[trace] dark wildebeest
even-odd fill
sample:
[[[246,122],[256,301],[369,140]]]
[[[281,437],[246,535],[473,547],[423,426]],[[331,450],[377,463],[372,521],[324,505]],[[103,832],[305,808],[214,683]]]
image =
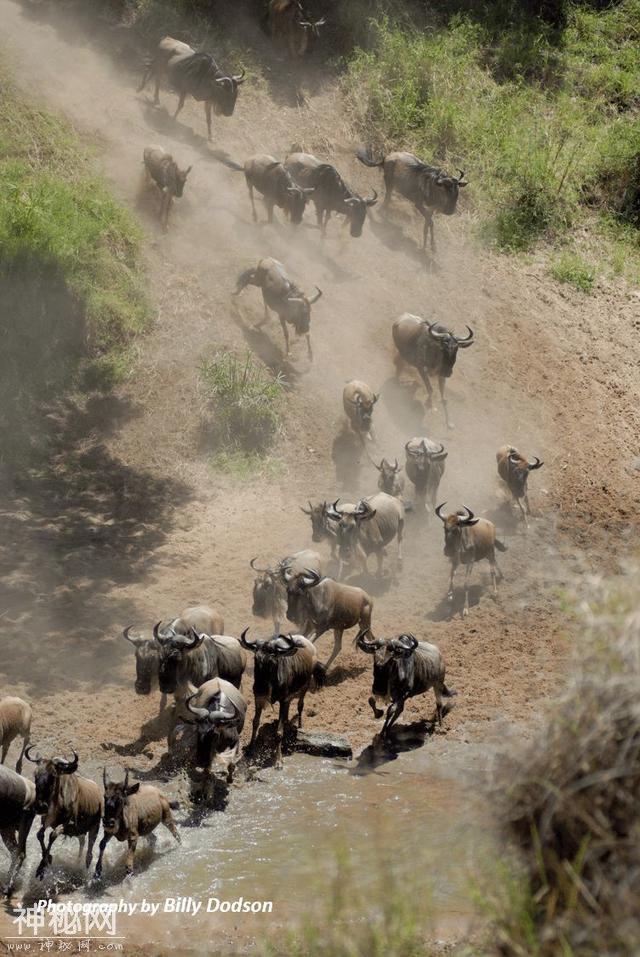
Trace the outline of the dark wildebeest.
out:
[[[433,323],[405,312],[392,323],[392,334],[394,343],[402,360],[416,368],[425,386],[428,396],[427,407],[431,409],[433,402],[433,388],[430,380],[430,376],[437,376],[440,394],[447,426],[453,428],[448,415],[448,405],[445,396],[446,379],[452,375],[459,348],[467,348],[474,343],[474,334],[469,325],[467,337],[457,337],[440,323]]]
[[[244,70],[238,75],[227,75],[220,69],[212,56],[206,53],[197,53],[187,44],[167,36],[160,41],[154,57],[149,59],[138,92],[142,91],[152,76],[155,82],[154,104],[159,104],[159,90],[161,78],[166,77],[170,86],[179,94],[179,102],[173,118],[177,117],[183,106],[187,95],[191,95],[198,101],[204,102],[205,113],[209,140],[211,139],[211,119],[212,111],[218,115],[231,116],[234,112],[239,86],[243,81],[245,76]]]
[[[266,704],[279,704],[275,762],[276,768],[282,768],[282,739],[288,719],[290,705],[293,699],[298,698],[298,727],[302,727],[302,715],[305,696],[314,681],[317,688],[324,684],[325,668],[317,661],[317,652],[313,643],[302,635],[279,635],[269,639],[250,642],[246,639],[248,628],[240,636],[243,647],[255,653],[254,686],[255,711],[249,750],[254,747],[262,712]]]
[[[440,513],[446,503],[442,503],[435,510],[436,515],[440,518],[444,525],[445,546],[444,553],[451,561],[451,572],[447,598],[451,602],[453,598],[454,575],[460,563],[466,566],[464,589],[464,598],[463,617],[468,616],[468,594],[469,580],[475,562],[485,559],[489,561],[490,565],[493,595],[497,597],[497,579],[503,577],[496,561],[495,548],[504,553],[507,547],[496,538],[495,525],[489,520],[478,518],[464,505],[464,510],[445,516]]]
[[[424,508],[435,508],[438,488],[445,470],[445,460],[448,454],[444,449],[444,445],[437,445],[425,437],[414,437],[405,444],[406,461],[405,468],[407,476],[414,486],[417,499]]]
[[[160,218],[163,229],[167,229],[170,209],[174,198],[181,198],[182,196],[187,177],[192,167],[181,170],[171,155],[160,146],[153,146],[144,148],[143,159],[148,180],[153,181],[160,192],[161,197]]]
[[[20,697],[8,696],[0,699],[0,745],[1,749],[0,764],[4,764],[9,749],[13,741],[18,737],[22,738],[22,745],[16,765],[17,774],[21,774],[24,753],[29,741],[32,718],[32,707]]]
[[[241,692],[231,683],[220,678],[213,678],[199,687],[196,692],[188,697],[185,702],[189,717],[184,719],[186,723],[194,724],[196,733],[195,750],[195,764],[205,770],[205,774],[209,776],[219,769],[223,772],[228,784],[232,782],[234,769],[240,758],[240,736],[243,729],[248,704]],[[174,738],[179,726],[177,726],[169,739],[169,748]]]
[[[336,558],[337,542],[337,522],[331,519],[327,514],[328,504],[326,501],[314,505],[308,500],[309,509],[300,506],[301,511],[310,517],[312,532],[312,541],[318,543],[322,541],[328,541],[330,544],[332,557]],[[354,509],[355,505],[342,505],[343,510]]]
[[[359,625],[361,630],[370,627],[373,604],[371,597],[361,588],[345,585],[323,576],[309,569],[306,574],[300,576],[288,586],[289,607],[294,606],[292,613],[305,618],[301,630],[315,643],[327,630],[334,630],[334,644],[331,654],[324,667],[326,671],[341,650],[343,631]]]
[[[36,812],[36,791],[35,784],[16,772],[0,764],[0,838],[10,854],[10,864],[7,887],[5,892],[7,897],[11,896],[15,881],[26,855],[26,843]]]
[[[312,22],[306,15],[300,0],[269,0],[268,8],[264,21],[268,31],[273,38],[281,38],[286,41],[290,58],[294,60],[302,58],[308,51],[312,43],[319,37],[320,29],[325,23],[325,18]]]
[[[528,527],[528,517],[531,513],[529,504],[527,483],[530,471],[541,468],[544,463],[538,458],[534,456],[534,462],[530,463],[515,447],[508,445],[500,448],[496,455],[498,473],[500,477],[506,484],[514,500],[517,504],[527,527]],[[524,498],[526,509],[526,514],[522,504]]]
[[[306,188],[314,188],[312,197],[316,210],[318,224],[324,236],[332,212],[345,216],[350,225],[350,231],[352,238],[361,236],[368,209],[377,203],[377,194],[374,189],[372,197],[364,198],[350,188],[331,164],[323,163],[313,155],[300,152],[295,152],[288,155],[285,160],[285,165],[300,186]]]
[[[448,689],[445,683],[445,667],[440,651],[435,645],[425,642],[418,642],[413,634],[402,634],[390,640],[368,638],[366,629],[357,636],[356,643],[361,650],[374,655],[372,693],[368,701],[377,719],[381,718],[384,712],[382,705],[388,706],[381,734],[383,738],[403,712],[407,699],[424,693],[433,688],[436,700],[436,720],[441,727],[443,716],[452,708],[452,704],[443,704],[443,699],[450,699],[457,693],[452,689]]]
[[[120,842],[128,842],[126,869],[128,876],[133,873],[134,857],[139,837],[149,836],[162,822],[179,844],[181,840],[170,810],[178,807],[177,802],[171,802],[154,786],[137,783],[130,786],[128,769],[123,782],[110,782],[105,768],[103,774],[104,797],[103,836],[100,842],[95,874],[96,879],[101,877],[104,851],[110,840],[114,837]]]
[[[46,759],[38,755],[31,757],[32,746],[26,750],[26,758],[35,764],[36,810],[41,815],[41,826],[37,835],[42,851],[42,858],[36,872],[37,877],[42,878],[48,866],[52,864],[51,848],[59,836],[79,838],[79,856],[81,856],[88,836],[85,866],[90,868],[94,845],[99,831],[103,807],[101,790],[95,782],[76,773],[78,768],[78,755],[74,750],[72,760],[66,760],[60,757]],[[45,836],[47,828],[51,829],[48,842],[45,847]]]
[[[368,573],[367,559],[369,554],[375,553],[377,561],[377,574],[381,575],[386,546],[396,538],[398,542],[398,563],[402,564],[402,548],[404,525],[404,505],[399,499],[382,492],[358,501],[353,511],[338,507],[339,500],[327,508],[327,515],[337,523],[336,530],[339,551],[340,567],[337,576],[341,574],[343,565],[358,560],[363,572]]]
[[[271,155],[259,154],[248,159],[244,165],[245,177],[251,201],[254,222],[258,222],[254,199],[254,188],[263,195],[269,223],[273,222],[273,207],[278,206],[295,226],[302,221],[307,199],[314,191],[313,187],[303,188],[296,183],[288,169]]]
[[[423,238],[423,249],[426,248],[427,236],[431,233],[431,250],[435,251],[433,218],[435,211],[449,216],[455,212],[460,188],[468,185],[464,178],[464,172],[459,170],[459,177],[448,176],[441,170],[425,163],[414,155],[406,152],[392,152],[378,161],[374,160],[369,152],[361,148],[357,152],[358,160],[368,167],[382,167],[385,185],[384,207],[387,207],[394,189],[411,202],[424,219]]]
[[[278,634],[281,626],[287,616],[287,584],[308,568],[320,573],[322,564],[320,554],[307,548],[281,560],[275,567],[258,568],[255,564],[255,558],[250,561],[250,566],[257,574],[254,584],[252,613],[257,617],[272,618],[274,626],[274,634]],[[294,617],[294,623],[300,624]]]
[[[398,498],[402,498],[405,486],[405,478],[400,474],[403,468],[399,464],[396,458],[393,465],[384,457],[379,465],[373,464],[379,473],[378,482],[378,487],[381,491]]]
[[[365,435],[369,440],[373,439],[372,417],[375,405],[380,397],[365,382],[358,380],[352,380],[345,385],[343,392],[343,407],[352,429],[362,439]]]
[[[233,637],[221,635],[210,636],[192,629],[190,635],[186,636],[178,634],[163,636],[156,625],[154,635],[160,647],[159,683],[161,692],[174,694],[177,702],[182,702],[191,691],[190,685],[198,687],[211,678],[221,677],[239,688],[246,663],[246,656],[238,640]]]
[[[149,695],[153,689],[158,687],[158,682],[160,659],[160,648],[155,639],[146,639],[141,636],[130,636],[131,625],[123,630],[123,637],[133,645],[135,650],[136,679],[134,685],[136,694],[143,695]],[[160,702],[160,712],[166,707],[167,695],[162,692]]]
[[[269,307],[278,315],[284,336],[287,357],[291,355],[288,328],[290,324],[298,336],[306,335],[309,359],[313,357],[310,335],[311,307],[322,295],[322,291],[316,286],[316,295],[308,298],[288,276],[282,263],[272,258],[264,258],[258,262],[257,267],[247,269],[238,277],[235,297],[250,284],[261,288],[264,303],[265,321],[269,318]]]

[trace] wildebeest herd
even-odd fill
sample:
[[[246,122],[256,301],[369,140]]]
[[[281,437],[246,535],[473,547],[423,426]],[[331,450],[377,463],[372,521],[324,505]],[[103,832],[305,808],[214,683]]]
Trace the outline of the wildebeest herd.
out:
[[[254,557],[253,615],[273,621],[273,634],[265,638],[226,635],[221,611],[204,605],[185,609],[179,616],[155,625],[148,639],[124,629],[123,636],[135,648],[135,692],[144,696],[158,688],[162,712],[173,695],[168,750],[184,766],[202,769],[205,794],[210,783],[229,785],[242,755],[241,738],[249,705],[241,686],[248,659],[253,661],[254,717],[247,755],[255,754],[262,711],[267,704],[279,706],[273,761],[282,768],[284,738],[292,702],[297,701],[297,727],[301,727],[306,693],[322,689],[328,671],[341,651],[344,631],[357,628],[356,647],[374,660],[370,703],[375,719],[384,718],[380,739],[387,737],[409,699],[433,689],[436,705],[433,723],[441,724],[456,693],[445,685],[445,664],[437,647],[407,632],[385,639],[374,633],[372,597],[362,588],[340,581],[346,569],[368,572],[368,556],[376,556],[376,576],[384,575],[388,545],[397,546],[397,567],[401,567],[406,511],[404,471],[415,492],[414,510],[421,516],[436,515],[444,524],[444,553],[451,565],[448,599],[453,602],[455,570],[465,566],[463,616],[469,613],[469,579],[476,562],[488,560],[494,595],[500,575],[495,552],[505,550],[493,523],[464,507],[449,513],[436,501],[446,467],[447,449],[426,435],[406,436],[403,464],[395,456],[376,463],[379,491],[355,501],[310,502],[300,507],[310,518],[312,543],[330,545],[330,559],[307,547],[261,568]],[[42,815],[38,838],[43,853],[35,875],[41,879],[52,862],[52,847],[58,836],[77,837],[88,869],[101,824],[103,829],[95,875],[100,878],[104,851],[112,837],[127,843],[126,872],[132,873],[137,840],[163,823],[179,842],[171,804],[156,787],[129,781],[128,769],[120,782],[110,779],[105,767],[101,786],[78,773],[79,755],[42,757],[30,743],[32,709],[18,697],[0,699],[0,835],[11,856],[7,894],[11,893],[26,852],[26,841],[35,816]],[[256,222],[255,190],[263,196],[269,222],[278,207],[294,227],[302,221],[307,203],[312,200],[323,237],[333,212],[344,216],[355,239],[360,236],[377,193],[364,198],[350,188],[335,167],[295,147],[283,162],[263,153],[251,157],[242,165]],[[153,77],[156,103],[163,78],[180,95],[176,116],[189,94],[204,103],[209,139],[213,113],[232,116],[245,73],[226,74],[209,54],[196,52],[184,42],[165,37],[148,63],[140,90]],[[393,152],[377,161],[367,149],[356,154],[365,165],[383,167],[386,207],[394,190],[413,203],[424,220],[423,247],[429,236],[434,250],[433,215],[454,213],[465,173],[453,177],[405,152]],[[473,329],[460,336],[442,324],[404,313],[392,322],[391,335],[399,360],[417,369],[432,404],[432,378],[437,379],[446,425],[451,427],[445,390],[459,351],[475,343]],[[283,264],[267,256],[240,274],[233,296],[254,284],[261,289],[266,316],[273,310],[280,320],[288,356],[290,351],[289,329],[306,338],[309,358],[313,356],[310,334],[311,308],[324,293],[317,287],[312,294],[296,285]],[[292,57],[302,56],[324,21],[309,22],[297,1],[271,0],[266,25],[270,33],[283,35]],[[155,145],[144,150],[143,165],[161,194],[161,222],[166,229],[172,200],[182,195],[190,168],[182,170],[167,151]],[[530,513],[527,485],[529,473],[543,466],[538,457],[531,461],[507,444],[497,452],[497,470],[527,526]],[[343,406],[350,426],[365,448],[374,435],[373,422],[379,395],[364,381],[350,380],[343,390]],[[333,648],[324,664],[318,658],[317,642],[328,631],[333,631]],[[22,742],[15,772],[4,765],[10,745],[19,737]],[[34,781],[22,775],[23,757],[35,765]],[[289,634],[280,631],[286,619],[296,627]],[[330,560],[337,577],[325,574]]]

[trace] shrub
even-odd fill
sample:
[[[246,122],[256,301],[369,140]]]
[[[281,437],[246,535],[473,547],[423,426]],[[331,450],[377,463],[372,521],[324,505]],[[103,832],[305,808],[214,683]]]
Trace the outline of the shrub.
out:
[[[231,352],[222,349],[202,365],[201,376],[205,392],[212,405],[213,417],[212,427],[214,440],[219,452],[264,453],[270,446],[281,427],[280,407],[283,391],[283,383],[280,376],[274,377],[266,371],[249,352],[242,358]]]

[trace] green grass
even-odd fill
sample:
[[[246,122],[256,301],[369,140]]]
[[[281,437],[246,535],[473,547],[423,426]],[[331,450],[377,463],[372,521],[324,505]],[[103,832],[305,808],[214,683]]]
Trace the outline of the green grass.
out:
[[[562,283],[568,283],[587,294],[592,290],[596,277],[595,269],[575,252],[565,251],[552,263],[551,273],[556,280]]]
[[[435,24],[432,29],[412,29],[382,18],[378,23],[375,49],[356,51],[349,61],[343,88],[364,141],[380,148],[410,148],[434,164],[466,170],[471,187],[466,191],[479,217],[481,234],[489,243],[508,251],[526,250],[539,241],[560,238],[592,209],[623,224],[638,225],[640,213],[640,41],[640,0],[624,0],[616,6],[600,12],[568,5],[565,26],[559,33],[535,19],[500,19],[490,4]]]
[[[249,353],[241,357],[227,350],[221,350],[205,361],[201,369],[201,380],[211,408],[211,433],[215,449],[214,464],[227,473],[246,478],[266,469],[265,457],[282,428],[282,414],[283,384],[280,377],[275,377]]]
[[[133,338],[146,327],[152,314],[144,290],[140,251],[141,233],[132,215],[112,196],[106,183],[95,173],[89,155],[70,127],[61,119],[20,97],[4,71],[0,71],[0,254],[5,273],[11,272],[11,264],[29,261],[31,270],[57,270],[83,311],[85,355],[96,364],[96,380],[111,384],[127,367],[121,355]],[[102,374],[108,365],[111,369],[106,377]]]

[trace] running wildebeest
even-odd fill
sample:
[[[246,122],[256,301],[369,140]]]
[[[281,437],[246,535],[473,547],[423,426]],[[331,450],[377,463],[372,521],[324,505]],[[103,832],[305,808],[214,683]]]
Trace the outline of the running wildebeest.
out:
[[[364,435],[368,440],[373,440],[373,434],[372,418],[375,404],[379,401],[379,396],[364,382],[360,380],[352,380],[345,385],[343,392],[343,407],[352,429],[362,439]]]
[[[326,22],[325,18],[312,22],[305,13],[300,0],[269,0],[267,11],[263,21],[268,31],[273,38],[281,38],[286,42],[290,58],[294,60],[300,59],[309,51],[311,44],[320,36],[320,29]]]
[[[282,740],[288,720],[289,708],[293,699],[298,698],[298,727],[302,727],[302,717],[305,696],[314,682],[316,687],[321,687],[324,682],[325,668],[317,661],[317,652],[313,643],[302,635],[278,635],[266,640],[246,641],[247,629],[241,635],[242,646],[255,654],[254,687],[255,711],[249,750],[254,747],[262,712],[266,703],[279,704],[275,765],[279,770],[282,766]]]
[[[232,782],[234,769],[240,758],[240,736],[243,729],[246,715],[247,703],[239,689],[222,678],[213,678],[200,686],[185,702],[188,715],[182,722],[194,724],[196,733],[194,763],[203,768],[208,778],[218,769],[222,770],[228,784]],[[169,748],[179,728],[179,724],[173,730],[169,738]]]
[[[432,442],[426,437],[414,437],[405,444],[406,461],[405,468],[407,476],[414,486],[417,500],[425,507],[435,508],[438,488],[445,470],[445,460],[448,454],[442,444],[438,445]]]
[[[326,509],[328,517],[335,521],[340,561],[339,578],[344,563],[352,563],[354,559],[358,561],[363,572],[368,573],[367,559],[369,554],[375,553],[377,561],[377,574],[381,575],[386,546],[396,538],[398,543],[398,563],[402,564],[402,549],[404,526],[404,505],[398,498],[380,492],[359,501],[353,509],[338,508],[338,500]]]
[[[362,651],[374,655],[372,693],[368,701],[377,719],[383,716],[383,705],[389,705],[380,736],[384,737],[403,712],[406,701],[433,688],[436,700],[436,719],[440,727],[444,716],[453,705],[443,704],[443,699],[451,699],[457,693],[445,685],[445,666],[438,646],[425,642],[418,642],[414,635],[408,633],[389,640],[368,638],[369,630],[364,630],[357,635],[356,644]]]
[[[182,197],[187,177],[192,168],[191,165],[182,171],[171,155],[160,146],[151,146],[144,149],[143,157],[147,178],[155,184],[161,195],[160,218],[163,229],[168,229],[168,218],[173,199]]]
[[[14,696],[8,696],[0,699],[0,745],[1,749],[0,764],[4,764],[9,749],[15,738],[22,738],[22,744],[16,765],[17,774],[21,774],[24,753],[29,742],[32,718],[32,707],[22,699]]]
[[[441,503],[435,510],[436,515],[440,518],[444,525],[445,546],[444,553],[451,563],[451,572],[447,599],[453,602],[454,575],[460,563],[466,566],[464,589],[464,598],[463,617],[468,616],[468,590],[470,577],[475,562],[487,559],[490,565],[493,596],[497,597],[497,579],[503,577],[496,561],[495,550],[506,552],[506,546],[496,538],[495,525],[487,519],[477,518],[465,505],[461,511],[444,516],[440,513],[446,503]]]
[[[392,323],[392,337],[401,359],[417,370],[427,390],[427,409],[433,406],[433,388],[430,380],[430,376],[437,376],[439,389],[447,426],[452,428],[448,413],[448,405],[445,395],[446,379],[452,375],[459,348],[466,349],[474,343],[474,331],[467,325],[468,335],[465,337],[457,337],[442,324],[428,321],[405,312]]]
[[[113,837],[120,842],[127,842],[126,870],[128,876],[133,873],[134,857],[139,837],[149,836],[162,822],[179,844],[181,840],[170,810],[178,808],[177,802],[171,802],[154,786],[135,783],[129,786],[129,771],[127,771],[123,782],[110,782],[105,768],[103,772],[104,798],[103,835],[99,847],[99,854],[95,870],[96,879],[101,878],[103,857],[106,846]]]
[[[459,177],[448,176],[441,169],[428,165],[410,152],[393,152],[378,160],[373,159],[370,152],[361,148],[357,152],[357,158],[367,167],[383,167],[385,187],[384,207],[388,207],[394,189],[411,202],[424,219],[423,236],[423,249],[426,249],[427,235],[431,234],[431,248],[434,253],[436,249],[434,234],[433,217],[435,212],[450,216],[455,212],[460,188],[469,184],[464,180],[464,172],[458,169]]]
[[[320,554],[308,548],[283,559],[273,569],[270,565],[262,569],[255,565],[255,558],[250,561],[250,566],[257,574],[254,584],[252,613],[258,617],[273,618],[274,634],[278,634],[281,625],[287,617],[288,608],[287,603],[287,585],[308,568],[320,573],[322,564]],[[293,623],[300,624],[296,618],[292,618]]]
[[[400,474],[403,468],[399,464],[396,458],[393,465],[386,458],[383,457],[379,465],[373,464],[379,473],[378,482],[378,487],[381,491],[398,498],[402,498],[405,486],[405,478]]]
[[[254,199],[254,188],[262,194],[267,211],[269,224],[273,221],[273,206],[281,208],[293,225],[298,225],[302,220],[307,200],[314,191],[313,187],[303,188],[296,183],[287,168],[272,156],[265,154],[259,154],[248,159],[244,165],[245,178],[251,201],[254,222],[258,222]]]
[[[363,198],[346,184],[339,173],[331,164],[323,163],[313,155],[297,151],[288,155],[285,160],[285,165],[295,180],[301,187],[313,189],[312,199],[316,208],[317,221],[324,237],[328,222],[332,212],[345,216],[346,220],[349,224],[352,238],[361,236],[368,209],[377,203],[377,194],[374,189],[372,197]]]
[[[515,447],[508,445],[500,448],[496,455],[498,473],[509,489],[513,500],[518,506],[526,526],[528,527],[528,517],[531,513],[528,495],[528,481],[529,473],[542,467],[544,463],[538,458],[534,456],[534,460],[531,464]],[[521,504],[524,498],[526,513]]]
[[[238,278],[234,297],[249,285],[254,285],[261,288],[264,306],[265,322],[269,317],[269,308],[278,314],[285,340],[286,356],[291,356],[288,325],[291,325],[298,336],[305,335],[307,343],[309,359],[313,358],[310,334],[311,307],[322,295],[322,291],[316,286],[316,295],[308,298],[288,276],[284,265],[273,258],[264,258],[259,261],[256,267],[245,270]]]
[[[85,842],[88,838],[85,866],[90,867],[95,841],[98,835],[103,807],[101,790],[95,782],[76,773],[78,768],[78,755],[74,750],[72,760],[66,760],[60,757],[45,759],[38,754],[33,758],[30,753],[34,748],[29,747],[26,752],[27,759],[35,764],[36,810],[41,816],[41,826],[37,835],[42,851],[42,857],[36,872],[37,877],[42,878],[48,866],[52,864],[51,848],[58,837],[77,837],[79,841],[79,857],[83,851]],[[45,836],[47,828],[51,828],[48,842],[45,847]]]
[[[16,878],[23,864],[26,854],[26,843],[36,812],[36,788],[34,783],[16,772],[0,764],[0,838],[10,855],[10,863],[7,886],[5,892],[7,898],[11,896]]]
[[[154,56],[147,61],[145,71],[138,92],[143,90],[150,78],[154,77],[155,85],[154,103],[159,105],[159,89],[161,79],[166,78],[169,84],[180,96],[174,119],[178,116],[183,106],[187,95],[191,95],[198,101],[202,101],[204,105],[209,140],[211,140],[211,119],[212,111],[218,115],[231,116],[234,112],[239,86],[244,80],[245,74],[244,68],[239,75],[227,75],[220,69],[212,56],[207,53],[194,51],[188,44],[166,36],[160,42]]]

